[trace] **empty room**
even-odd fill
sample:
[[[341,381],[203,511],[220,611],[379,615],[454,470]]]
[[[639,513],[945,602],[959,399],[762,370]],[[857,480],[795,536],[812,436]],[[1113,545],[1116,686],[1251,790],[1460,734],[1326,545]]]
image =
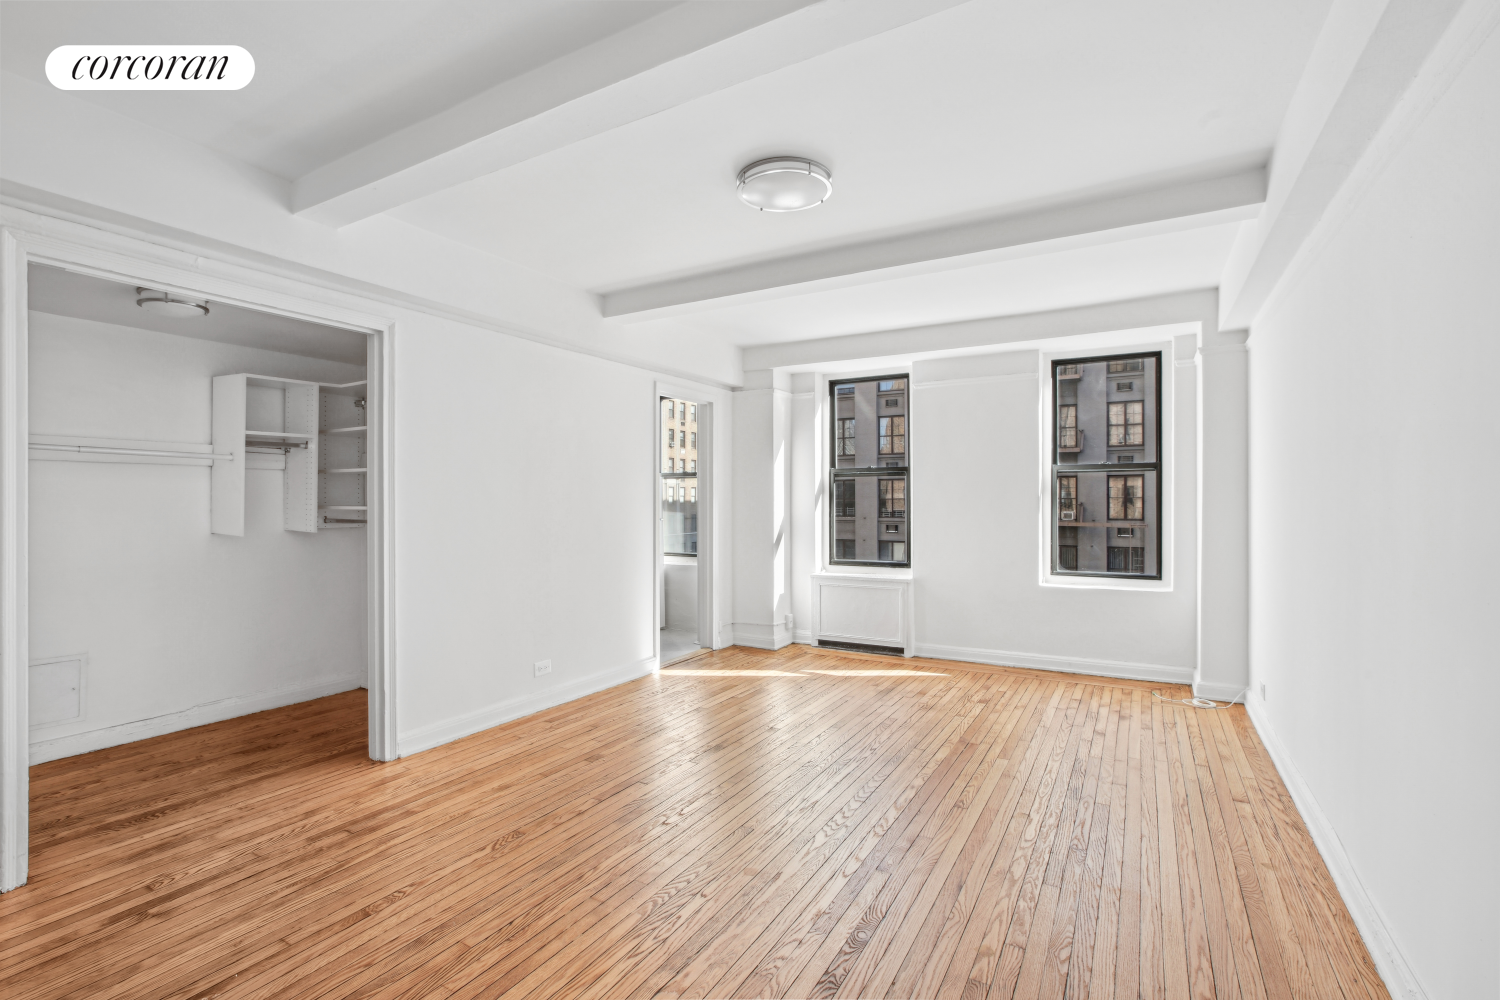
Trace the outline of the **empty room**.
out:
[[[1494,635],[1500,536],[1471,528],[1500,488],[1490,442],[1500,349],[1500,0],[297,0],[0,0],[0,980],[6,1000],[824,998],[1212,1000],[1500,1000],[1500,660]]]

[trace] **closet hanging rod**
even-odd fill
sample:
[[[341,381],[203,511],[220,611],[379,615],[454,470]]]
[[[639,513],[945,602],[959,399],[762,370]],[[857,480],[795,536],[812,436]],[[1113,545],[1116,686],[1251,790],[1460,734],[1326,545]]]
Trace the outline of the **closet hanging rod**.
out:
[[[30,443],[30,449],[92,454],[103,454],[190,459],[203,459],[233,461],[233,454],[227,454],[121,448],[114,447]]]

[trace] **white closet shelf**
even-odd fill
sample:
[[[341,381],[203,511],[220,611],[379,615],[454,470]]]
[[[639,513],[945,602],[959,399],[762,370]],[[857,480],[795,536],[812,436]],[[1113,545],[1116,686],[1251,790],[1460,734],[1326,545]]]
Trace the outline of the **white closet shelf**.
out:
[[[326,506],[320,506],[318,510],[344,510],[367,511],[369,506],[361,505],[328,505]]]
[[[245,434],[246,438],[271,438],[291,440],[312,440],[316,435],[307,433],[275,432],[246,429]]]
[[[360,474],[368,472],[366,468],[360,467],[358,468],[335,468],[320,470],[327,474]]]
[[[362,433],[367,430],[367,426],[352,426],[354,427],[336,428],[325,429],[324,433],[331,434],[345,434]]]

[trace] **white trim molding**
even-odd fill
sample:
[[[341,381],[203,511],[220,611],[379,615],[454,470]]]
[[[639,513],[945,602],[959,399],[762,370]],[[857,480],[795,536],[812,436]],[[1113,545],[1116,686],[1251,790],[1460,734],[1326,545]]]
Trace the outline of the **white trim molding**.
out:
[[[794,642],[793,630],[782,623],[765,624],[757,623],[736,622],[732,625],[734,645],[771,650],[778,650]]]
[[[654,655],[639,661],[582,677],[549,687],[544,690],[503,700],[454,718],[434,723],[400,735],[398,740],[399,756],[409,756],[579,698],[648,676],[659,669],[659,659]]]
[[[1393,1000],[1427,1000],[1428,996],[1400,950],[1379,907],[1364,886],[1353,863],[1334,828],[1286,750],[1280,743],[1258,698],[1247,698],[1247,713],[1329,871],[1340,894]]]
[[[29,747],[30,764],[34,765],[184,730],[357,689],[363,685],[364,677],[357,675],[349,675],[281,689],[263,694],[223,699],[169,714],[68,735],[34,740]]]
[[[1191,666],[1176,666],[1028,653],[933,644],[917,644],[915,656],[930,658],[1090,675],[1113,678],[1187,685],[1192,683],[1194,671]]]

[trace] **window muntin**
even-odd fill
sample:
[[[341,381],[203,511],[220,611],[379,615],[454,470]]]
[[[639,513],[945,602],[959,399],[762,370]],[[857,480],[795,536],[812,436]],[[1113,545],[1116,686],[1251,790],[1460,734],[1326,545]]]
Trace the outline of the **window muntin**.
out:
[[[1049,525],[1052,572],[1060,575],[1123,576],[1161,580],[1161,354],[1154,353],[1053,362],[1052,513]]]
[[[909,378],[903,374],[830,382],[830,501],[829,510],[830,562],[869,565],[910,565],[908,454]]]
[[[697,458],[678,457],[686,454],[690,440],[696,449],[696,434],[681,428],[691,411],[696,418],[696,407],[685,400],[665,398],[661,400],[662,431],[659,443],[662,449],[661,536],[663,554],[693,557],[697,552],[698,497],[696,472]]]

